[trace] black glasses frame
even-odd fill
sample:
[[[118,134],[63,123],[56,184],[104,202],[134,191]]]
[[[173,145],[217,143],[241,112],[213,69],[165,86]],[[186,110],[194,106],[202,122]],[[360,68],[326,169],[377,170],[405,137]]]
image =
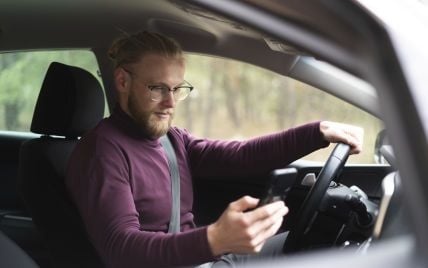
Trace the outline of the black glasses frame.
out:
[[[169,88],[168,86],[160,85],[147,85],[147,88],[153,93],[154,90],[158,89],[162,90],[162,96],[163,96],[167,95],[163,92],[167,92],[164,90],[168,90],[168,92],[173,92],[174,98],[176,97],[175,92],[176,94],[177,90],[184,88],[184,89],[188,90],[188,92],[184,97],[176,99],[176,101],[180,101],[185,99],[191,93],[194,88],[190,83],[185,80],[184,79],[184,83],[188,84],[187,85],[183,85],[172,87],[174,88]],[[133,72],[121,66],[122,69],[126,72],[132,76],[136,76]],[[162,99],[153,98],[152,96],[152,100],[155,101],[159,101]]]

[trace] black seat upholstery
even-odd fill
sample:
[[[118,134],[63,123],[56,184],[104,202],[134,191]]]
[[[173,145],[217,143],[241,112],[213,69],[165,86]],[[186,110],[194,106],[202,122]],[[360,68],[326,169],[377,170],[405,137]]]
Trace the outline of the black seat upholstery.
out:
[[[53,267],[100,267],[101,263],[84,230],[82,222],[77,209],[71,201],[66,189],[64,181],[66,168],[69,157],[77,142],[78,138],[102,119],[104,111],[104,97],[102,89],[96,78],[91,74],[83,69],[54,62],[49,67],[41,89],[32,120],[31,131],[42,135],[41,137],[26,142],[21,146],[18,187],[35,224],[41,233],[51,254]]]

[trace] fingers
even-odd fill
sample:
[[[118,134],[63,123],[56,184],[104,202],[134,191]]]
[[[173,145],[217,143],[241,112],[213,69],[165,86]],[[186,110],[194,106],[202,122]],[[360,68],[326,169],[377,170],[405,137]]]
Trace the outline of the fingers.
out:
[[[267,218],[278,216],[282,217],[288,213],[288,209],[285,205],[283,201],[277,201],[263,206],[252,211],[246,213],[246,216],[250,223],[263,220]]]
[[[253,240],[253,242],[256,246],[254,248],[254,252],[256,253],[260,252],[260,251],[268,238],[269,238],[276,234],[281,226],[283,221],[283,219],[281,216],[280,220],[276,221],[275,223],[264,229],[260,232],[258,234]]]
[[[356,154],[362,151],[363,140],[364,134],[364,129],[356,126],[326,121],[322,121],[320,124],[320,130],[325,140],[336,143],[341,142],[351,145],[351,149],[350,154]]]
[[[275,225],[279,223],[282,223],[283,217],[287,214],[289,210],[288,209],[283,203],[284,202],[275,202],[280,204],[281,205],[279,209],[273,210],[268,210],[269,206],[269,205],[259,208],[260,212],[256,211],[255,211],[249,213],[257,214],[258,220],[254,222],[254,223],[249,229],[249,233],[256,234],[263,232],[265,230],[270,228]],[[274,234],[275,233],[268,235],[270,236]]]
[[[266,239],[275,234],[281,226],[283,220],[283,216],[287,214],[288,209],[284,204],[284,202],[280,201],[269,204],[248,212],[244,211],[257,205],[258,199],[246,196],[230,204],[217,221],[209,226],[207,230],[207,238],[212,252],[215,256],[223,254],[227,252],[234,253],[254,253],[259,251],[263,245]]]
[[[229,204],[229,209],[230,209],[237,212],[242,212],[256,207],[259,201],[259,199],[248,196],[245,196]]]
[[[247,253],[257,253],[261,250],[267,239],[271,237],[277,233],[282,224],[283,220],[284,213],[288,212],[288,208],[284,208],[277,212],[271,217],[269,217],[261,221],[257,222],[248,230],[249,236],[251,239],[248,244],[248,248]]]
[[[250,228],[252,233],[258,232],[262,229],[266,228],[279,218],[281,218],[288,213],[288,209],[285,205],[283,201],[278,201],[266,205],[249,212],[245,212],[237,223],[243,228]],[[253,198],[249,196],[245,196],[232,203],[231,202],[228,209],[237,212],[243,212],[249,209],[256,207],[259,199]]]
[[[348,144],[352,147],[351,148],[350,154],[356,154],[360,152],[361,152],[362,146],[361,142],[354,136],[352,132],[345,132],[343,135],[345,140],[344,143]]]
[[[347,126],[347,128],[345,132],[345,135],[348,139],[348,144],[351,145],[351,149],[350,154],[357,154],[361,152],[363,143],[364,131],[362,128],[358,127],[351,126]]]

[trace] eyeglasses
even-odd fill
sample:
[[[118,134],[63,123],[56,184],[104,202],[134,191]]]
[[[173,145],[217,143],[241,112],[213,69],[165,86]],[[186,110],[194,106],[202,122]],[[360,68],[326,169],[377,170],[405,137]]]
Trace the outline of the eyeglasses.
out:
[[[168,98],[170,92],[172,92],[175,101],[179,101],[183,100],[187,98],[194,87],[189,83],[185,80],[181,85],[171,88],[168,87],[163,85],[149,85],[145,86],[151,91],[151,100],[154,101],[159,102]],[[132,76],[136,75],[132,72],[122,67],[121,67],[124,71],[128,73]]]

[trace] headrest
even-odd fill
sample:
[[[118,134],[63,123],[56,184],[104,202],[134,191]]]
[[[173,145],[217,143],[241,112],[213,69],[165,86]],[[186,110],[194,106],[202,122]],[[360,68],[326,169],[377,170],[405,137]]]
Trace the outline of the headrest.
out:
[[[103,118],[104,110],[104,94],[100,84],[96,78],[86,70],[76,67],[63,64],[56,62],[52,62],[48,69],[40,91],[33,117],[31,127],[31,131],[35,133],[47,135],[55,135],[69,137],[78,137],[93,127]]]

